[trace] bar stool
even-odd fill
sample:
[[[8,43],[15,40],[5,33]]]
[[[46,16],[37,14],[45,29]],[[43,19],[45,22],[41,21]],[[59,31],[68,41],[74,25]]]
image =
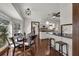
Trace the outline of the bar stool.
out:
[[[58,44],[59,44],[59,52],[65,54],[67,57],[68,55],[68,44],[64,42],[60,41],[55,42],[55,45]],[[64,52],[63,51],[63,46],[66,46],[66,53]],[[55,48],[56,48],[56,47],[55,46]]]
[[[50,38],[50,49],[51,47],[55,48],[55,39],[54,38]],[[53,46],[52,46],[52,43],[53,43]],[[53,41],[53,42],[52,42]]]

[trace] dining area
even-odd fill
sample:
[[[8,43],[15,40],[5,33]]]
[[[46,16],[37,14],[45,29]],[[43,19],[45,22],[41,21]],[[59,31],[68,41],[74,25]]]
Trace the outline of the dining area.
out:
[[[49,39],[43,40],[40,41],[38,45],[37,39],[38,41],[38,37],[39,36],[35,35],[31,37],[31,40],[29,44],[27,41],[28,40],[24,38],[21,40],[15,41],[14,37],[10,38],[10,41],[7,41],[8,43],[7,47],[2,51],[4,52],[0,52],[3,54],[0,54],[0,56],[48,56],[52,55],[50,56],[54,55],[54,53],[51,54],[51,50],[53,52],[52,49],[50,47],[50,43]]]
[[[21,18],[17,15],[17,17],[15,16],[16,19],[11,18],[6,15],[4,14],[6,13],[0,12],[0,17],[1,15],[0,20],[0,56],[72,56],[72,24],[73,26],[72,21],[71,12],[69,11],[69,9],[71,10],[72,8],[72,4],[43,4],[39,3],[41,4],[35,4],[37,3],[33,4],[29,3],[30,4],[25,3],[27,4],[21,3],[23,4],[19,3],[20,4],[16,3],[11,3],[13,4],[0,4],[0,6],[4,6],[4,9],[9,9],[8,7],[13,10],[16,14],[18,14],[17,11],[20,13],[21,12],[22,12],[23,18]],[[43,10],[39,11],[41,10],[37,7],[43,8]],[[10,12],[10,15],[15,15],[14,13],[12,14]],[[16,8],[12,9],[12,7],[11,6],[15,7]],[[63,17],[67,17],[69,19],[67,19]],[[69,13],[69,14],[66,15],[65,13]],[[28,7],[26,6],[32,6],[30,7],[26,8]],[[19,10],[22,9],[22,11]],[[58,8],[53,8],[56,7]],[[61,8],[61,12],[60,10]],[[68,10],[66,10],[67,8]],[[17,18],[18,16],[18,20]],[[48,12],[49,11],[51,12]],[[65,19],[67,20],[64,20]],[[68,22],[69,21],[71,22]]]
[[[29,38],[32,40],[30,42],[27,42],[27,39],[23,37],[23,38],[21,38],[19,37],[19,38],[17,38],[17,40],[14,37],[9,38],[9,40],[6,41],[8,42],[8,46],[7,46],[7,52],[6,52],[7,53],[7,56],[18,56],[20,53],[21,55],[25,55],[25,53],[27,53],[29,51],[31,52],[31,48],[32,48],[32,46],[35,44],[34,39],[36,38],[36,35],[33,36]],[[19,54],[16,53],[19,53]],[[20,40],[20,39],[22,39]],[[18,40],[19,39],[19,40]],[[26,50],[27,50],[27,51]],[[25,51],[26,51],[26,52]],[[30,55],[31,55],[31,54]]]
[[[39,24],[39,22],[35,22],[33,21],[31,22],[31,33],[28,33],[27,36],[26,33],[24,33],[22,34],[22,33],[17,33],[17,32],[12,37],[7,38],[7,35],[5,36],[6,37],[6,42],[5,43],[7,43],[5,44],[7,46],[4,49],[2,49],[2,51],[0,52],[0,56],[35,56],[35,55],[38,55],[39,56],[39,55],[44,55],[44,54],[42,54],[41,52],[45,53],[43,48],[44,48],[43,45],[48,44],[48,43],[46,43],[42,45],[40,38],[39,38],[39,30],[38,30],[39,25],[38,24]],[[35,28],[36,26],[37,28]],[[6,34],[6,32],[4,32]],[[48,46],[48,45],[45,45]],[[6,30],[6,28],[5,29]],[[46,48],[46,47],[45,48]],[[42,49],[43,49],[43,50]]]
[[[7,48],[8,47],[6,54],[7,52],[7,56],[39,56],[43,55],[41,56],[48,54],[46,55],[50,55],[50,42],[47,38],[47,40],[40,40],[40,36],[39,29],[40,23],[35,21],[32,21],[31,24],[31,33],[30,33],[26,35],[26,33],[23,34],[21,33],[14,34],[14,36],[8,39],[7,40],[8,44]]]

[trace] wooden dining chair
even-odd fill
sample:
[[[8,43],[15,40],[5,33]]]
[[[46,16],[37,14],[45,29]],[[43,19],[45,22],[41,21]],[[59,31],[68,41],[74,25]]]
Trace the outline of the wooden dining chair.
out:
[[[24,52],[27,53],[29,50],[30,52],[29,54],[32,55],[34,55],[32,52],[33,52],[32,49],[36,47],[34,47],[32,46],[36,43],[35,42],[36,35],[32,36],[30,36],[30,42],[28,42],[24,41],[25,39],[23,41],[24,48]]]
[[[12,56],[15,56],[16,50],[15,52],[16,48],[22,48],[24,50],[20,50],[23,52],[19,55],[25,55],[25,52],[26,54],[29,50],[30,51],[30,55],[35,55],[31,52],[33,52],[32,49],[34,47],[32,47],[35,43],[35,41],[36,35],[30,37],[30,42],[28,44],[27,39],[23,38],[21,41],[17,42],[16,43],[14,37],[10,38],[10,42],[9,40],[7,40],[8,44],[8,48],[7,55],[9,55],[9,52],[10,48],[13,48],[12,52]],[[10,43],[11,40],[12,43]]]
[[[20,44],[16,43],[13,37],[11,39],[14,46],[13,51],[13,57],[15,54],[15,49],[20,47]]]
[[[50,38],[50,48],[54,48],[55,50],[55,39],[54,38]]]
[[[20,44],[19,44],[16,42],[15,41],[13,37],[12,37],[8,40],[7,38],[8,46],[7,55],[9,55],[9,51],[12,47],[14,49],[10,52],[12,52],[12,56],[16,55],[15,54],[15,50],[16,48],[20,48]]]

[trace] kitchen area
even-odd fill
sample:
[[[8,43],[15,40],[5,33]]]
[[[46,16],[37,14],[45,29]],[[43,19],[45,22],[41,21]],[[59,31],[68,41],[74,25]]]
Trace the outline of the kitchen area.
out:
[[[54,47],[55,45],[55,49],[58,51],[61,50],[60,53],[62,53],[61,51],[65,52],[62,54],[65,55],[67,55],[65,53],[68,53],[69,56],[72,56],[72,13],[71,8],[72,10],[72,4],[66,5],[68,4],[62,4],[64,5],[60,7],[64,7],[59,10],[61,11],[54,14],[53,13],[53,17],[50,17],[49,16],[48,20],[43,21],[40,26],[41,30],[40,28],[40,39],[52,38],[55,40],[51,42],[53,43],[51,43],[52,45],[50,46]],[[66,45],[69,45],[67,46],[64,45],[63,47],[59,46],[61,47],[58,46],[61,45],[60,42],[66,43]],[[49,15],[51,16],[51,14]]]

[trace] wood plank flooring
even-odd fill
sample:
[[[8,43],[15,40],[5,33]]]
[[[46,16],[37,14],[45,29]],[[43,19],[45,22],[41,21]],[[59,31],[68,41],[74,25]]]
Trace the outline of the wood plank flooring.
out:
[[[32,46],[32,50],[31,48],[27,53],[27,49],[25,52],[25,54],[23,54],[23,48],[16,49],[16,53],[15,56],[25,56],[23,55],[28,56],[62,56],[62,54],[61,54],[53,48],[49,48],[48,41],[49,40],[42,40],[40,46],[39,44],[40,47],[38,49],[38,53],[37,50],[33,47],[35,46]],[[12,56],[12,49],[10,49],[9,52],[9,56]],[[5,53],[1,56],[6,56],[8,54]]]

